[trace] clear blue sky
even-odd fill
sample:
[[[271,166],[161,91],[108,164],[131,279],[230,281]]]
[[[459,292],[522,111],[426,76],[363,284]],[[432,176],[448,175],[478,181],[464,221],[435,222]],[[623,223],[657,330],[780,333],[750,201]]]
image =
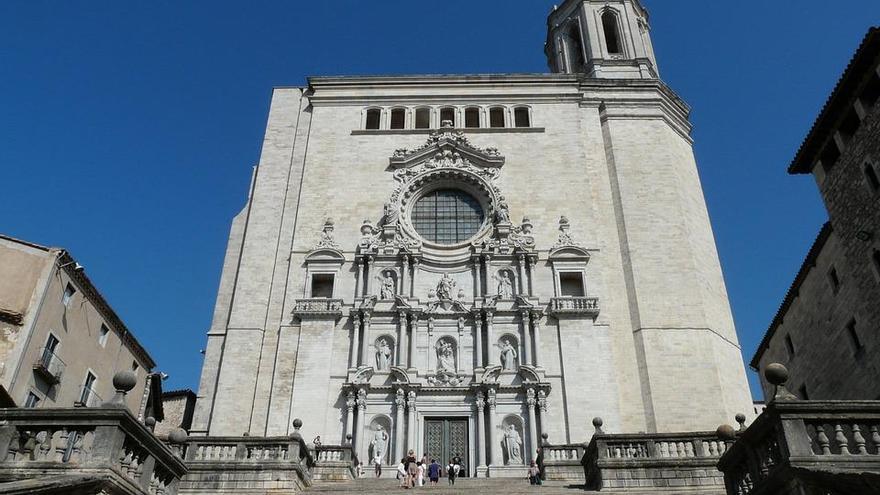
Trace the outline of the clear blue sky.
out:
[[[0,196],[0,232],[28,240],[67,248],[86,268],[88,274],[170,377],[164,388],[196,388],[230,221],[245,200],[252,165],[257,162],[272,86],[303,84],[306,75],[440,73],[547,72],[543,51],[546,14],[554,2],[541,0],[178,2],[42,1],[0,2],[0,166],[3,190]],[[826,215],[810,176],[787,176],[785,168],[870,24],[880,22],[880,1],[851,0],[837,8],[826,0],[784,1],[754,3],[696,0],[644,0],[651,12],[652,31],[662,78],[692,106],[697,157],[745,358],[749,360]]]

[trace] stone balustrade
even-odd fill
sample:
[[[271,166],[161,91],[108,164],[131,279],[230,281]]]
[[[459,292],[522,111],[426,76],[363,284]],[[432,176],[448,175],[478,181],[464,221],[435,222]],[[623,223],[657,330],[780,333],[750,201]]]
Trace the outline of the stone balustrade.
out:
[[[298,432],[303,422],[294,420],[294,432],[288,437],[191,437],[186,440],[185,459],[189,471],[180,483],[180,494],[229,494],[252,493],[256,490],[263,491],[298,492],[312,484],[315,457]]]
[[[595,297],[586,297],[564,296],[551,298],[549,312],[556,316],[583,316],[596,317],[599,312],[599,300]]]
[[[652,489],[674,487],[684,489],[700,489],[699,493],[723,493],[723,476],[714,466],[727,447],[725,440],[720,438],[716,432],[699,432],[656,434],[610,434],[601,432],[601,420],[597,419],[597,431],[585,451],[582,462],[587,487],[594,490],[631,488]]]
[[[111,407],[97,408],[33,409],[0,409],[0,479],[4,480],[4,492],[16,492],[27,493],[48,490],[58,493],[104,493],[124,493],[138,495],[176,495],[179,481],[188,470],[179,455],[179,448],[166,446],[158,439],[126,409]]]
[[[350,444],[345,445],[323,445],[315,447],[315,453],[316,463],[313,475],[314,480],[349,480],[356,477],[356,471],[358,460]]]
[[[718,467],[724,474],[727,494],[737,495],[790,494],[796,486],[805,489],[796,493],[841,493],[854,494],[880,493],[880,401],[812,401],[785,400],[771,402],[753,424],[741,434],[737,440],[720,459]]]
[[[581,463],[585,450],[585,444],[568,444],[556,445],[544,444],[542,448],[544,456],[545,474],[548,480],[580,481],[584,481],[584,472]]]
[[[293,315],[301,319],[324,318],[338,318],[342,316],[343,299],[317,298],[310,298],[308,299],[298,299],[296,302]]]

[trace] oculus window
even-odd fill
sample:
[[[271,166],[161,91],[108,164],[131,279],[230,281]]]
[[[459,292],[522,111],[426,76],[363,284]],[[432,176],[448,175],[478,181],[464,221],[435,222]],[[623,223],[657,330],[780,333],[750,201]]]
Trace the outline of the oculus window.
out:
[[[484,218],[484,212],[478,201],[472,196],[462,191],[453,189],[440,189],[428,193],[416,201],[412,211],[412,223],[415,229],[424,239],[438,244],[449,245],[463,242],[476,235],[482,225]]]

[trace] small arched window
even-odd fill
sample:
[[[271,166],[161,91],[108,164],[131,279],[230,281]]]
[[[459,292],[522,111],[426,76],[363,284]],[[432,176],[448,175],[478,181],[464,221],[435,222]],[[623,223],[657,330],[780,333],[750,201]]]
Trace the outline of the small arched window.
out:
[[[609,54],[614,55],[618,55],[622,54],[622,49],[620,41],[620,35],[618,27],[617,16],[613,10],[606,10],[602,15],[602,22],[607,49]]]
[[[440,109],[440,123],[442,128],[444,122],[447,121],[451,122],[452,126],[455,127],[455,109],[451,107],[445,107]]]
[[[390,129],[404,129],[405,125],[405,109],[400,108],[391,110]]]
[[[430,128],[430,108],[417,108],[415,115],[415,129],[426,129]]]
[[[470,128],[476,128],[480,127],[479,108],[474,107],[470,107],[465,110],[465,127]]]
[[[583,70],[585,66],[584,50],[580,30],[580,26],[576,21],[569,24],[566,32],[568,57],[569,58],[570,72],[579,72]]]
[[[501,107],[495,107],[490,109],[489,115],[490,119],[490,127],[495,128],[501,128],[505,127],[504,109]]]
[[[530,127],[529,107],[518,107],[514,109],[514,126],[518,128],[525,128]]]
[[[376,130],[380,129],[381,113],[381,109],[368,109],[366,115],[366,119],[365,128],[369,130]]]

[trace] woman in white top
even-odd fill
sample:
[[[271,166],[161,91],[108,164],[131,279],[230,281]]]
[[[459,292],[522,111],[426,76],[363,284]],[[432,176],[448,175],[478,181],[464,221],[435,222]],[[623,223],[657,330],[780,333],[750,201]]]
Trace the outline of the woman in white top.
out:
[[[424,475],[426,467],[425,465],[420,462],[419,461],[418,465],[417,486],[421,486],[420,487],[424,485]]]
[[[400,488],[408,488],[406,481],[407,475],[405,459],[402,459],[397,467],[397,477],[400,482]]]

